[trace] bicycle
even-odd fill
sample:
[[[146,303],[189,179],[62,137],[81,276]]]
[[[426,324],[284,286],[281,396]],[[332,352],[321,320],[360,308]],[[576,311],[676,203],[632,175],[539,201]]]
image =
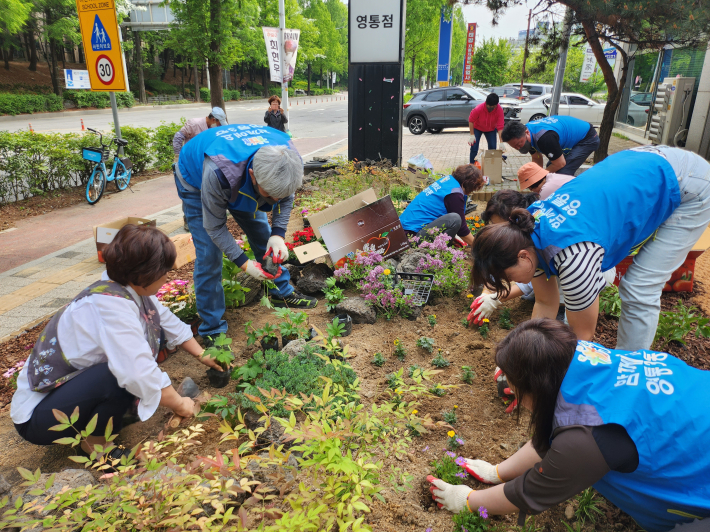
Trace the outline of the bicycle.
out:
[[[100,136],[101,148],[87,147],[82,149],[82,158],[96,163],[86,186],[86,196],[87,202],[91,205],[96,204],[102,197],[107,182],[115,181],[119,191],[123,191],[128,187],[132,173],[132,163],[128,157],[119,157],[119,149],[128,145],[126,140],[115,138],[111,140],[116,146],[116,152],[114,156],[112,168],[109,174],[105,164],[110,156],[110,144],[103,144],[103,135],[99,132],[90,128],[86,128],[90,131]]]

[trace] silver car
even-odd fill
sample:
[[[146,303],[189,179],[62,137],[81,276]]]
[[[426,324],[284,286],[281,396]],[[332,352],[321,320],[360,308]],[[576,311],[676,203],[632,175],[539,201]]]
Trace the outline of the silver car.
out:
[[[403,106],[403,127],[407,127],[412,134],[419,135],[427,131],[431,133],[440,133],[444,128],[461,127],[468,127],[468,120],[471,110],[481,103],[485,102],[486,94],[478,90],[466,87],[441,87],[419,92]]]

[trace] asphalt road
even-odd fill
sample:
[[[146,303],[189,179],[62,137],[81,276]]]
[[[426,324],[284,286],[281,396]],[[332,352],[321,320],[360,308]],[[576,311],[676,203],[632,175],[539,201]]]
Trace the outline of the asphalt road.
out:
[[[290,128],[299,152],[304,156],[324,148],[347,137],[347,101],[345,96],[320,97],[291,99]],[[30,122],[35,132],[81,132],[81,118],[85,126],[100,130],[108,130],[113,128],[113,117],[110,109],[98,112],[94,111],[71,110],[60,113],[47,113],[9,117],[0,117],[0,130],[18,131],[28,129]],[[189,104],[167,108],[156,107],[119,110],[119,121],[121,125],[151,127],[163,122],[178,122],[183,116],[187,119],[208,115],[210,108],[208,104]],[[246,123],[263,124],[263,116],[268,106],[266,100],[255,100],[243,102],[227,102],[227,116],[230,123]]]

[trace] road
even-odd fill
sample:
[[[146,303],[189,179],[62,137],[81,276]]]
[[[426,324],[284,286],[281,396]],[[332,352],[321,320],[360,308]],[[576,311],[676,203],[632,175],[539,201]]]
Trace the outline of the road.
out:
[[[300,153],[304,156],[324,148],[335,142],[347,138],[347,101],[345,96],[320,97],[291,99],[290,124],[295,143]],[[30,122],[35,132],[81,132],[81,118],[85,126],[100,130],[108,130],[113,128],[112,110],[108,109],[98,113],[79,110],[12,117],[0,117],[0,130],[16,131],[28,129]],[[206,116],[210,108],[208,104],[193,105],[154,107],[145,109],[137,108],[119,110],[119,121],[121,125],[152,127],[162,122],[177,122],[183,117],[187,119]],[[232,123],[246,123],[263,124],[263,116],[268,106],[266,99],[241,102],[227,102],[226,108],[228,120]]]

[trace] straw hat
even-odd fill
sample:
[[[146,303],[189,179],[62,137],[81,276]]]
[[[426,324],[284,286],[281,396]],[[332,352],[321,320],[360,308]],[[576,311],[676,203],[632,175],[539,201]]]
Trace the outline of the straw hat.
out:
[[[535,162],[529,162],[520,167],[518,171],[519,188],[522,190],[527,188],[533,185],[545,177],[549,172],[549,171],[541,167]]]

